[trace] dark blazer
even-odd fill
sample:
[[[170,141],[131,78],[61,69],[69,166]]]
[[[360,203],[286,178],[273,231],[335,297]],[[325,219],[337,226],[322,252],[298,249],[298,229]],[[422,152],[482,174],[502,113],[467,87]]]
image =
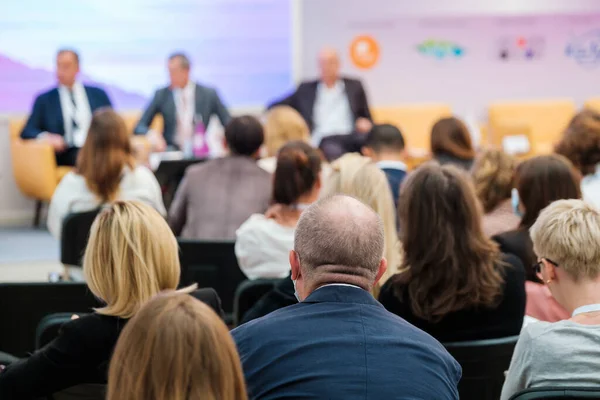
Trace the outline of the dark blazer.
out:
[[[207,240],[234,240],[236,236],[235,231],[254,213],[264,213],[269,205],[271,196],[272,178],[270,174],[258,166],[255,160],[249,157],[241,156],[230,156],[212,160],[188,168],[171,204],[168,218],[169,224],[177,236],[190,239]]]
[[[396,211],[398,208],[398,202],[399,198],[400,186],[407,174],[407,171],[405,170],[394,168],[381,168],[384,173],[385,173],[389,183],[393,195]]]
[[[39,95],[35,100],[32,111],[21,133],[21,138],[26,139],[35,139],[40,133],[45,132],[59,134],[65,136],[64,122],[58,88],[54,88]],[[84,86],[92,113],[97,109],[103,107],[111,107],[112,105],[108,96],[104,90],[97,87],[88,86]]]
[[[523,267],[520,261],[512,255],[504,255],[502,259],[504,263],[500,267],[505,277],[505,283],[502,290],[502,298],[496,308],[469,308],[447,314],[439,322],[433,323],[416,316],[412,312],[408,291],[404,291],[402,298],[397,297],[391,277],[381,289],[379,300],[387,310],[403,318],[408,322],[430,334],[442,343],[460,341],[491,339],[518,335],[521,329],[525,312],[526,297],[525,292],[525,275]]]
[[[533,267],[537,260],[537,257],[533,250],[533,245],[528,229],[517,229],[493,236],[492,239],[498,243],[502,252],[512,254],[519,258],[525,269],[526,275],[526,279],[539,283],[540,281],[535,275]]]
[[[154,118],[157,114],[161,114],[164,121],[164,129],[163,133],[165,141],[170,145],[175,145],[174,141],[177,127],[177,115],[175,102],[173,92],[169,86],[156,91],[152,100],[144,112],[135,128],[135,134],[146,134]],[[231,116],[221,100],[216,90],[212,88],[196,84],[195,97],[195,115],[201,115],[205,124],[207,125],[212,115],[217,115],[222,125],[225,126],[229,123]]]
[[[367,292],[356,287],[338,286],[326,286],[316,290],[302,302],[276,311],[264,317],[247,323],[232,331],[242,362],[250,398],[263,400],[284,398],[291,399],[458,399],[457,385],[461,375],[461,367],[435,339],[388,312]]]
[[[0,400],[21,400],[36,399],[80,384],[93,383],[105,384],[107,380],[108,367],[112,353],[121,332],[128,320],[92,313],[81,317],[62,326],[58,337],[46,346],[29,357],[8,366],[4,372],[0,372]],[[201,289],[196,291],[192,295],[207,304],[221,316],[223,313],[217,293],[212,289]]]
[[[305,120],[312,132],[314,128],[313,112],[316,99],[318,85],[320,81],[316,80],[315,81],[305,82],[301,83],[294,93],[283,99],[277,101],[269,105],[268,109],[279,105],[287,105],[297,110]],[[372,120],[365,91],[360,80],[346,78],[342,78],[352,113],[355,121],[359,118],[366,118]]]

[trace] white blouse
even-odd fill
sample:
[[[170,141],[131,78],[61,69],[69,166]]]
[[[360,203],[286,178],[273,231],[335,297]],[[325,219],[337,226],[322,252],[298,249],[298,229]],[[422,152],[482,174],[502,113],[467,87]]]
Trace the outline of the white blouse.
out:
[[[268,278],[284,278],[288,276],[290,271],[289,258],[289,252],[294,248],[294,228],[282,226],[272,219],[267,218],[261,214],[254,214],[240,226],[236,233],[237,237],[235,245],[235,251],[239,267],[249,279]]]
[[[600,165],[597,165],[595,173],[584,177],[581,182],[581,189],[582,195],[584,200],[595,207],[600,208]]]
[[[69,213],[90,211],[100,206],[101,202],[95,194],[91,192],[82,176],[71,171],[61,180],[54,193],[49,206],[47,226],[53,237],[60,239],[63,220]],[[122,200],[136,200],[144,202],[155,208],[161,215],[166,216],[166,212],[162,197],[162,192],[160,186],[153,173],[144,166],[137,166],[132,170],[126,167],[121,180],[117,199]]]

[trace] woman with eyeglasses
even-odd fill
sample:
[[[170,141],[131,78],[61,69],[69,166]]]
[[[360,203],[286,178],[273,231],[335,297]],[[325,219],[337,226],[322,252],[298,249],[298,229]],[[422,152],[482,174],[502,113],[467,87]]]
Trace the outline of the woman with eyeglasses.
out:
[[[537,260],[535,272],[548,288],[556,300],[568,311],[570,318],[555,323],[541,322],[525,325],[515,349],[500,399],[506,400],[516,393],[528,388],[557,386],[600,387],[600,271],[600,211],[580,200],[561,200],[553,203],[542,211],[530,231]]]
[[[569,160],[562,156],[554,154],[535,157],[527,160],[518,165],[514,179],[516,191],[514,200],[515,213],[521,216],[521,221],[516,229],[494,236],[494,240],[499,243],[502,252],[513,254],[520,258],[526,269],[527,284],[526,282],[527,300],[526,315],[542,321],[555,322],[569,317],[566,311],[558,305],[536,275],[533,268],[528,268],[536,262],[536,258],[530,236],[529,230],[542,210],[554,201],[566,199],[581,199],[580,178],[576,170]]]

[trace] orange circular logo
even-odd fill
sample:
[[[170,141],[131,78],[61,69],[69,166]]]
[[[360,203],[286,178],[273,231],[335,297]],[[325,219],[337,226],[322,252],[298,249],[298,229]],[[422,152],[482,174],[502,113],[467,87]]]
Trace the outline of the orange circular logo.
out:
[[[355,37],[350,46],[350,58],[355,66],[361,69],[369,69],[375,66],[379,59],[380,53],[380,49],[378,43],[373,37],[366,35]]]

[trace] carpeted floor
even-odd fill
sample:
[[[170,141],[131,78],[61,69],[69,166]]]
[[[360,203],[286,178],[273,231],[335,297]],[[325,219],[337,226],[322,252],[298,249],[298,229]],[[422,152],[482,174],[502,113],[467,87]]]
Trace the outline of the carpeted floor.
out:
[[[59,261],[59,244],[58,240],[54,239],[47,230],[43,229],[23,228],[0,228],[0,282],[27,281],[47,281],[49,272],[58,272],[62,270],[62,266]]]

